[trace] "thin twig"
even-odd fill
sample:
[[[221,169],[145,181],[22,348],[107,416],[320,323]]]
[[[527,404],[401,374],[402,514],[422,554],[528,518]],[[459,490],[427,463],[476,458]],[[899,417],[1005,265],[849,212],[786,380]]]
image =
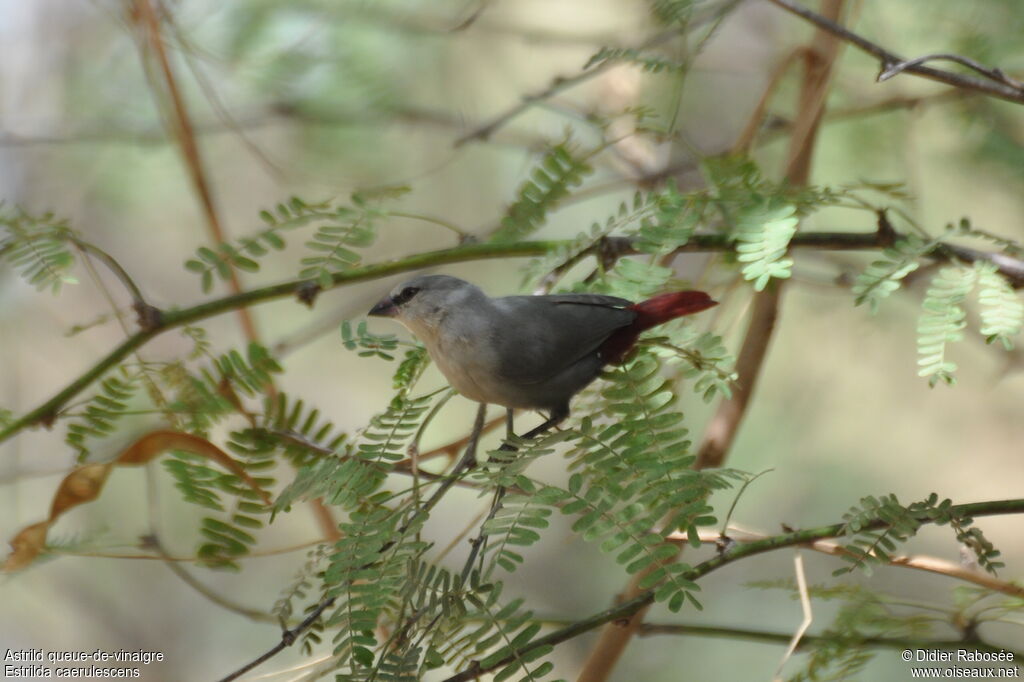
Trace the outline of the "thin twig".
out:
[[[204,585],[169,555],[164,550],[156,535],[145,537],[142,545],[156,551],[168,569],[194,590],[208,600],[220,607],[243,616],[256,622],[278,623],[279,621],[273,614],[256,609],[249,608],[228,600],[213,590]]]
[[[641,626],[639,636],[676,635],[744,640],[772,644],[786,644],[793,638],[787,633],[739,628],[667,623],[646,623]],[[920,639],[885,637],[868,637],[857,640],[859,645],[868,648],[882,648],[902,650],[912,648],[943,650],[952,650],[964,648],[967,643],[961,639]],[[796,649],[798,652],[817,645],[835,642],[834,638],[825,636],[803,635]],[[1001,651],[1014,654],[1015,659],[1024,655],[1003,646],[997,646],[984,642],[973,640],[969,644],[970,648],[980,651],[997,653]]]
[[[558,76],[553,79],[548,87],[535,94],[523,96],[519,102],[494,118],[458,138],[453,145],[457,148],[469,142],[486,141],[499,129],[531,107],[615,67],[619,63],[613,60],[606,60],[571,76]],[[651,49],[700,26],[717,21],[734,9],[741,0],[728,0],[707,15],[691,21],[685,26],[664,31],[641,43],[636,49],[642,51]]]
[[[1007,75],[999,68],[989,68],[970,58],[955,54],[947,53],[936,53],[922,56],[891,65],[876,77],[879,82],[887,80],[911,67],[935,60],[944,60],[956,62],[980,73],[994,81],[1024,91],[1024,84],[1017,80]]]
[[[813,613],[807,584],[802,556],[798,550],[794,555],[794,567],[796,576],[797,588],[800,600],[803,618],[799,626],[792,636],[789,644],[776,670],[775,677],[775,682],[781,682],[781,673],[785,665],[798,648],[806,633],[813,621]]]
[[[767,0],[778,6],[814,24],[819,28],[832,34],[880,60],[883,74],[894,66],[906,64],[901,70],[926,78],[964,89],[977,91],[998,98],[1018,103],[1024,103],[1024,90],[1019,83],[1012,85],[1003,78],[993,80],[990,73],[989,78],[985,79],[932,68],[919,64],[908,63],[906,59],[840,25],[836,22],[814,12],[792,0]],[[990,68],[991,73],[999,70]]]

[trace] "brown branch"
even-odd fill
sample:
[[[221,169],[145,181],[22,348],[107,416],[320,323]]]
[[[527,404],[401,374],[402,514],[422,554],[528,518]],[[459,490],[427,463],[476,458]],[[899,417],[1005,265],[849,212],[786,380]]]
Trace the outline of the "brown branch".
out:
[[[982,587],[1014,597],[1024,598],[1024,586],[1008,581],[1000,579],[992,574],[968,568],[961,564],[931,556],[920,555],[890,556],[883,561],[889,565],[929,572],[972,583]],[[809,549],[833,556],[856,556],[840,544],[829,540],[817,540],[803,546]],[[738,538],[732,533],[734,529],[730,528],[728,539],[735,542],[743,543],[766,538],[767,534],[751,532],[740,530],[744,537]],[[723,537],[717,533],[703,531],[698,534],[702,543],[718,545]],[[668,540],[684,545],[690,541],[687,535],[677,532],[668,536]]]
[[[785,75],[793,64],[801,55],[802,48],[791,52],[776,66],[769,77],[768,84],[763,91],[746,125],[732,146],[731,153],[738,155],[748,153],[756,138],[758,133],[761,128],[768,104]]]
[[[173,111],[173,131],[183,154],[189,174],[199,199],[211,238],[216,245],[224,244],[227,240],[215,207],[212,190],[206,174],[189,114],[166,52],[158,18],[150,0],[134,0],[134,16],[144,33],[145,45],[149,45],[157,60]],[[247,308],[240,308],[236,311],[246,337],[251,342],[258,342],[259,338],[255,325]],[[230,276],[229,287],[232,292],[238,294],[243,291],[235,267],[229,263]],[[144,65],[146,57],[142,54]]]
[[[731,398],[723,401],[709,423],[694,466],[698,469],[721,466],[733,443],[761,373],[779,313],[783,281],[775,281],[765,290],[755,295],[751,318],[737,361],[737,381]],[[799,97],[797,118],[794,123],[785,174],[786,179],[795,186],[806,185],[809,179],[811,158],[823,114],[830,75],[839,50],[839,41],[820,30],[815,36],[809,49],[802,51],[805,61],[805,75]],[[632,613],[624,622],[605,626],[584,665],[576,682],[604,682],[640,627],[648,610],[645,606]],[[620,598],[627,602],[636,598],[643,592],[641,586],[649,573],[676,559],[674,555],[634,575]],[[845,0],[822,0],[827,16],[839,19]],[[759,99],[754,115],[758,118],[768,97],[767,93]],[[774,90],[779,79],[771,78],[767,90]]]
[[[774,4],[816,25],[820,30],[825,31],[869,54],[880,60],[882,69],[879,79],[894,67],[898,67],[897,73],[905,71],[928,79],[937,81],[959,88],[976,91],[995,97],[1017,103],[1024,103],[1024,90],[1019,82],[1008,78],[999,69],[988,69],[964,57],[955,57],[962,64],[979,66],[982,73],[986,73],[987,78],[978,78],[973,76],[946,71],[925,66],[916,60],[908,60],[865,38],[843,27],[831,18],[816,13],[792,0],[767,0]],[[936,54],[925,58],[934,58]]]
[[[208,230],[213,243],[219,247],[228,241],[216,208],[211,184],[207,176],[191,119],[166,52],[158,17],[150,0],[134,0],[135,17],[143,29],[147,43],[155,54],[172,107],[174,124],[173,129],[202,208]],[[319,498],[310,502],[316,519],[326,537],[338,539],[337,523],[331,512]],[[248,307],[241,307],[236,310],[245,338],[251,343],[260,343],[260,336]],[[229,262],[227,266],[229,273],[228,283],[230,291],[240,295],[243,290],[236,266]],[[272,383],[268,383],[266,390],[271,396],[276,392]],[[220,103],[213,99],[214,109],[220,109]]]

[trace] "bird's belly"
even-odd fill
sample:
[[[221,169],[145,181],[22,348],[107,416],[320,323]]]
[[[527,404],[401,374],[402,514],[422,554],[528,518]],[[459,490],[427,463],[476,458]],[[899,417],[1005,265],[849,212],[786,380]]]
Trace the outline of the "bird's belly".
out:
[[[497,359],[482,354],[480,347],[470,339],[463,338],[442,347],[436,346],[428,349],[438,368],[454,389],[471,400],[495,404],[508,408],[534,408],[538,407],[534,400],[522,395],[498,376],[495,370],[498,366]]]
[[[495,385],[495,379],[490,371],[471,360],[472,352],[464,348],[454,348],[431,354],[433,359],[452,387],[462,395],[472,400],[485,403],[505,404],[501,395],[500,387]]]

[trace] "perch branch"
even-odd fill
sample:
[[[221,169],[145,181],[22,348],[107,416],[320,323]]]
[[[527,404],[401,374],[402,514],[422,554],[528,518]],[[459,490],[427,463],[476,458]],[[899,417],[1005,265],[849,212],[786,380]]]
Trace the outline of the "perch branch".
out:
[[[308,280],[297,279],[215,299],[191,307],[163,312],[158,323],[126,339],[103,358],[47,401],[0,429],[0,443],[32,425],[50,426],[59,410],[120,361],[161,333],[243,307],[296,296],[310,284]],[[448,249],[436,250],[332,274],[332,288],[440,265],[489,259],[533,257],[542,255],[569,242],[557,240],[467,244]],[[875,232],[816,232],[796,235],[790,243],[793,249],[830,250],[872,250],[887,247],[893,237]],[[984,260],[991,261],[1015,288],[1024,288],[1024,261],[999,252],[982,251],[947,243],[940,243],[925,256],[938,261],[961,260],[965,262]],[[718,234],[699,234],[677,250],[681,253],[727,251],[734,246],[727,236]],[[624,255],[636,253],[629,238],[613,239]]]

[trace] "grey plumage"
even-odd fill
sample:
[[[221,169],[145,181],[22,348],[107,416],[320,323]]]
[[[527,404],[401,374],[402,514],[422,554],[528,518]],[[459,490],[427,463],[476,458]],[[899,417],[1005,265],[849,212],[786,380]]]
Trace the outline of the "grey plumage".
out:
[[[457,278],[440,275],[427,275],[411,279],[395,288],[369,314],[392,317],[403,324],[423,342],[433,360],[455,389],[471,400],[514,408],[547,410],[553,419],[566,416],[571,398],[597,377],[606,362],[598,350],[613,332],[631,324],[638,314],[626,308],[631,302],[617,297],[583,294],[490,298],[476,286]]]

